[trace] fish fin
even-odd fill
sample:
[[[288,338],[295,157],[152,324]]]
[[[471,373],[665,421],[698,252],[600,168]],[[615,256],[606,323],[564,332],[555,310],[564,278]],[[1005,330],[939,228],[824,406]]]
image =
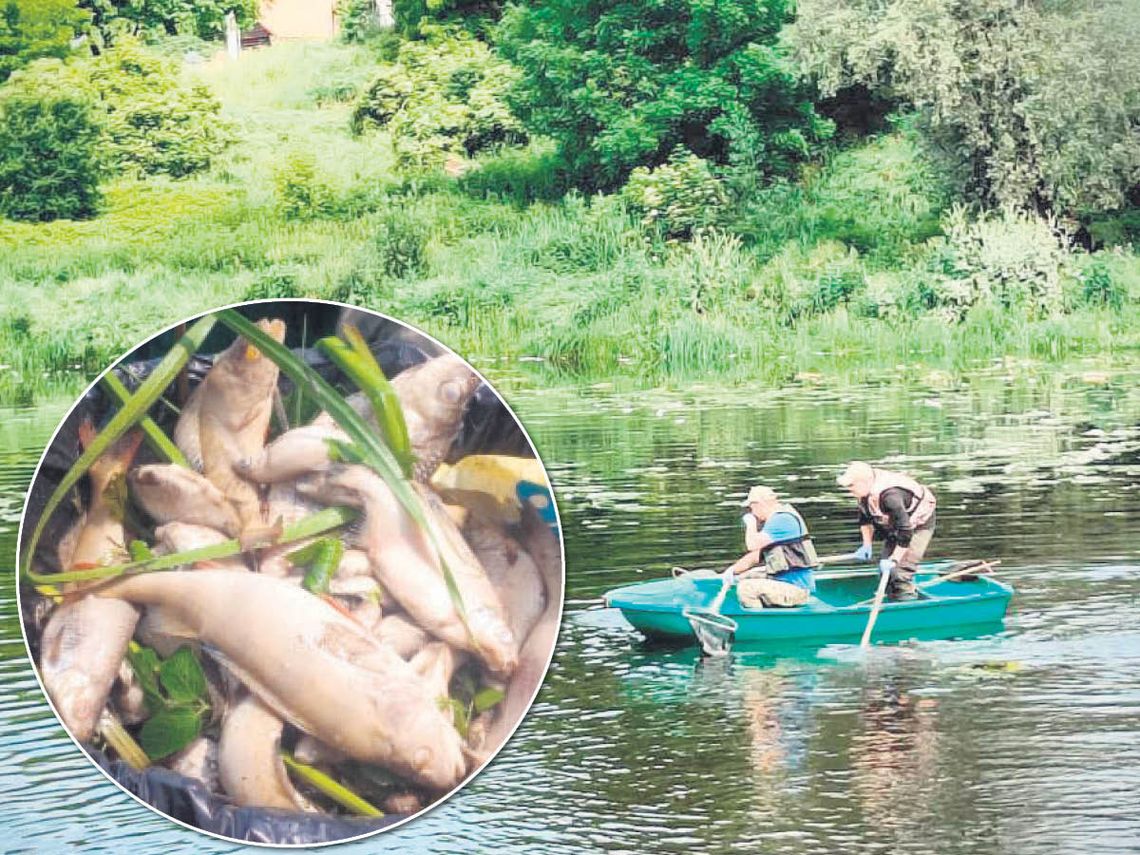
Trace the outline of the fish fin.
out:
[[[200,638],[198,631],[179,619],[173,611],[157,606],[147,608],[146,620],[148,631],[155,634],[196,641]]]

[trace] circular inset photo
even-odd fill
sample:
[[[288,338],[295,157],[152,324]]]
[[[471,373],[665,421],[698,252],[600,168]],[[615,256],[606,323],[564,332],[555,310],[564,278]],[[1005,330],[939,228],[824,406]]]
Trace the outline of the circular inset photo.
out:
[[[281,300],[240,304],[191,319],[141,344],[93,383],[57,429],[32,482],[20,529],[20,606],[27,647],[46,696],[70,735],[107,776],[145,804],[183,824],[232,840],[306,846],[355,838],[405,821],[454,793],[502,747],[532,703],[552,656],[564,594],[564,556],[551,486],[528,435],[502,399],[468,363],[426,335],[391,318],[325,301]]]

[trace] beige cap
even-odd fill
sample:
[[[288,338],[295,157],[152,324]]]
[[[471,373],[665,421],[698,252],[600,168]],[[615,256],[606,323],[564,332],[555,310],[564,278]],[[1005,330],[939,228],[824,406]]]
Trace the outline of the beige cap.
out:
[[[740,505],[745,508],[755,502],[771,502],[777,500],[777,495],[774,490],[765,486],[756,485],[751,488],[746,498]]]
[[[854,461],[849,464],[845,470],[836,480],[839,486],[847,487],[851,485],[856,481],[870,479],[874,476],[873,469],[869,464],[861,461]]]

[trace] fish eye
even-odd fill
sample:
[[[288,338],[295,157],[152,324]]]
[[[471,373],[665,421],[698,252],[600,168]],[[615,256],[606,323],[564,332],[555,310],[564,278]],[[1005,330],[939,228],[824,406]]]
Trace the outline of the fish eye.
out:
[[[463,385],[460,381],[452,380],[443,384],[441,388],[441,396],[446,403],[455,404],[461,400],[463,392]]]

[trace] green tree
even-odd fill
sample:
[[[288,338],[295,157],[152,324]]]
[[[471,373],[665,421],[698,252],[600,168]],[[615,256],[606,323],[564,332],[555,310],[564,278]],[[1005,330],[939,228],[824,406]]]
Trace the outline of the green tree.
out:
[[[826,97],[858,84],[915,108],[920,114],[924,135],[951,170],[965,196],[991,208],[1012,206],[1068,215],[1119,208],[1140,181],[1140,20],[1134,0],[1056,2],[1050,0],[851,0],[799,0],[797,21],[785,34],[799,60]]]
[[[63,58],[71,51],[71,41],[84,29],[89,19],[88,13],[76,7],[74,0],[9,0],[0,3],[0,83],[6,80],[13,71],[38,58],[49,57]]]
[[[785,173],[812,153],[814,145],[831,134],[832,125],[817,115],[794,67],[777,44],[777,35],[791,13],[786,0],[657,0],[653,2],[543,0],[507,9],[499,30],[499,49],[523,70],[512,102],[531,130],[554,138],[578,183],[588,189],[607,189],[620,185],[634,167],[662,164],[679,145],[715,163],[748,162],[763,175]]]
[[[258,0],[79,0],[79,6],[91,12],[93,33],[101,45],[110,45],[123,35],[146,37],[157,35],[194,35],[203,39],[215,39],[224,35],[226,12],[233,11],[240,27],[246,28],[257,20]]]
[[[14,219],[45,221],[61,218],[84,218],[95,214],[101,198],[98,187],[102,169],[99,153],[101,130],[91,104],[83,94],[63,89],[46,90],[33,83],[25,84],[17,74],[0,92],[0,215]]]

